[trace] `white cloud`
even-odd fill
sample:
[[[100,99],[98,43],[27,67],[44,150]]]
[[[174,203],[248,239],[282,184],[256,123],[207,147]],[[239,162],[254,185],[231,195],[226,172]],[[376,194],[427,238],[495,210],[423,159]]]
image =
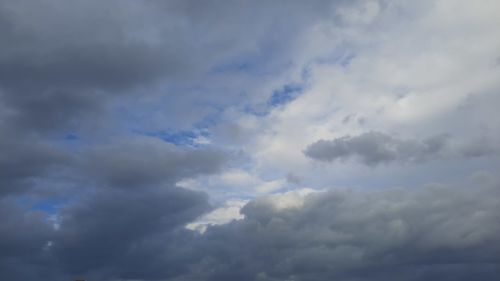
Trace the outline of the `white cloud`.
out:
[[[195,221],[190,223],[185,226],[188,229],[202,233],[204,233],[209,226],[214,225],[219,225],[228,223],[234,220],[240,220],[244,218],[244,215],[240,213],[241,208],[248,203],[248,200],[236,199],[230,199],[225,202],[222,206],[204,215]]]
[[[256,191],[260,193],[269,193],[280,189],[284,187],[287,183],[286,177],[281,179],[269,181],[262,183],[258,186],[257,185]]]
[[[269,204],[278,210],[281,210],[293,208],[298,208],[302,207],[305,201],[304,201],[308,195],[319,191],[308,188],[301,188],[295,190],[273,195],[268,196],[262,199],[267,204]]]
[[[284,106],[274,109],[266,116],[258,117],[242,112],[234,121],[252,119],[252,130],[246,130],[244,126],[239,126],[241,136],[247,132],[243,148],[255,164],[251,168],[253,174],[280,178],[289,173],[306,174],[324,185],[334,177],[350,178],[354,184],[366,172],[350,165],[337,165],[325,170],[307,159],[301,152],[310,144],[320,139],[332,139],[348,135],[357,135],[371,130],[380,131],[401,138],[417,138],[448,133],[454,143],[466,143],[472,141],[471,136],[484,135],[485,127],[496,132],[488,134],[491,143],[499,138],[498,125],[484,105],[476,108],[467,114],[458,111],[473,98],[480,100],[489,95],[497,96],[500,88],[500,68],[491,66],[499,58],[500,40],[494,27],[500,25],[499,9],[497,1],[489,1],[480,5],[465,1],[444,1],[422,1],[418,3],[374,1],[362,1],[354,5],[343,6],[331,15],[341,15],[341,23],[334,16],[316,22],[302,33],[295,49],[296,61],[308,73],[303,79],[304,91],[299,97]],[[449,163],[450,167],[473,165],[466,161]],[[357,122],[342,122],[347,116],[356,116]],[[297,68],[291,68],[289,77],[294,77]],[[464,125],[468,131],[464,135]],[[477,116],[474,120],[468,116]]]

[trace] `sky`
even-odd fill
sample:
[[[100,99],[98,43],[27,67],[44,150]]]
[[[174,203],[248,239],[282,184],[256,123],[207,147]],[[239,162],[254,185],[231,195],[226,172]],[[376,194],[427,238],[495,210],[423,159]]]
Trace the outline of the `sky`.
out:
[[[497,280],[500,275],[500,90],[500,1],[437,0],[403,1],[394,0],[230,1],[43,0],[39,1],[5,0],[0,1],[0,279],[4,280],[171,281],[239,280],[244,281],[358,281]]]

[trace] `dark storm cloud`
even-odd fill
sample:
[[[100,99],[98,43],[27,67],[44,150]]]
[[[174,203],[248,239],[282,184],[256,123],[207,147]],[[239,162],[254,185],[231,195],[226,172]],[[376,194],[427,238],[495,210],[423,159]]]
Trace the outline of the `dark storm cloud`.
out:
[[[0,223],[0,279],[5,280],[31,280],[34,278],[38,278],[48,271],[52,270],[51,265],[46,263],[48,255],[46,249],[47,243],[54,237],[54,229],[46,220],[45,216],[41,213],[23,210],[20,206],[11,200],[0,198],[0,214],[2,214],[2,219]]]
[[[0,131],[6,135],[10,135],[13,139],[0,139],[0,196],[15,193],[19,194],[34,186],[36,180],[63,171],[76,183],[124,188],[131,187],[156,186],[164,184],[172,184],[181,179],[214,173],[220,170],[227,160],[227,156],[224,152],[211,148],[181,148],[158,139],[146,137],[115,141],[113,144],[93,146],[78,153],[72,153],[59,149],[52,144],[43,142],[37,138],[24,135],[15,134],[10,131]]]
[[[29,138],[25,135],[21,134],[17,134],[11,130],[0,128],[0,197],[6,194],[23,192],[32,185],[32,180],[43,176],[51,169],[55,168],[60,165],[66,164],[71,158],[62,151],[48,144],[44,143],[38,139]]]
[[[447,143],[447,137],[443,135],[422,140],[400,139],[391,136],[380,132],[371,131],[357,136],[346,136],[330,140],[320,140],[308,146],[304,152],[306,156],[316,160],[330,162],[338,159],[343,160],[351,158],[357,158],[363,163],[367,165],[374,166],[382,163],[397,162],[420,162],[438,157],[446,147]]]
[[[297,1],[287,1],[287,8],[283,9],[282,5],[262,5],[253,1],[238,1],[202,3],[195,1],[141,2],[133,1],[79,1],[71,4],[66,1],[45,0],[34,3],[27,1],[1,1],[0,6],[0,30],[2,42],[0,49],[0,103],[10,111],[9,121],[17,123],[20,129],[43,131],[53,131],[69,125],[75,126],[79,124],[76,120],[86,120],[101,110],[111,99],[135,92],[155,92],[149,88],[157,82],[178,84],[187,83],[192,87],[200,78],[218,64],[231,63],[242,60],[269,61],[263,54],[276,55],[297,35],[296,31],[304,22],[312,21],[322,14],[321,1],[304,5]],[[271,40],[275,35],[270,29],[281,34],[279,41]],[[296,15],[293,21],[285,20],[286,16]],[[209,98],[220,100],[216,95]],[[255,11],[251,16],[249,10]]]
[[[108,278],[140,279],[153,280],[170,276],[186,270],[185,251],[193,233],[183,229],[183,225],[194,219],[209,209],[206,195],[183,189],[170,187],[161,189],[148,189],[139,191],[121,190],[104,191],[85,199],[63,211],[57,237],[51,250],[59,262],[62,269],[75,276],[94,276],[95,280],[109,280]]]
[[[167,182],[171,184],[182,178],[217,172],[225,162],[226,156],[223,152],[208,148],[181,148],[158,139],[145,137],[126,141],[121,141],[105,146],[92,147],[82,158],[82,169],[86,171],[84,175],[115,187],[132,187],[152,185],[159,185]]]
[[[486,281],[495,280],[500,272],[500,243],[498,235],[500,228],[500,185],[478,180],[475,186],[465,187],[431,186],[414,190],[396,190],[373,192],[348,190],[317,193],[306,196],[301,204],[283,208],[279,201],[298,200],[281,195],[254,200],[243,208],[244,219],[224,225],[210,227],[203,235],[186,230],[183,226],[208,210],[207,197],[201,193],[173,187],[134,189],[104,189],[88,195],[60,210],[57,231],[42,217],[32,212],[8,205],[0,205],[1,210],[10,213],[10,218],[0,226],[4,251],[0,263],[2,279],[27,280],[43,271],[57,281],[82,277],[98,281],[111,280],[338,280],[399,280],[418,281],[442,279],[447,280],[470,280],[476,277]],[[31,226],[37,226],[35,233]]]
[[[251,202],[242,209],[246,218],[226,225],[209,228],[197,243],[204,257],[193,268],[192,275],[183,280],[372,280],[407,280],[418,281],[443,279],[448,280],[495,280],[500,272],[500,239],[498,235],[500,228],[500,186],[449,187],[428,187],[417,190],[398,190],[378,192],[334,191],[309,195],[305,200],[303,207],[280,209],[273,203],[274,199],[262,199]]]
[[[198,148],[179,147],[154,138],[132,136],[119,130],[131,131],[129,118],[112,110],[141,111],[140,102],[152,98],[155,112],[138,112],[139,126],[147,126],[149,114],[164,113],[166,121],[201,118],[200,104],[230,104],[247,97],[242,92],[257,81],[267,85],[280,67],[294,65],[291,54],[296,50],[304,28],[328,35],[329,31],[318,19],[328,17],[328,25],[336,23],[333,1],[166,1],[91,0],[81,1],[43,0],[39,1],[3,0],[0,6],[0,280],[74,280],[78,278],[97,281],[154,280],[312,280],[364,281],[393,280],[496,280],[500,274],[500,216],[500,191],[497,185],[479,184],[470,188],[431,187],[416,191],[400,190],[376,193],[345,191],[326,192],[307,196],[302,207],[278,209],[275,200],[289,200],[279,196],[251,201],[243,210],[245,218],[225,225],[209,227],[203,235],[183,227],[211,209],[207,194],[177,187],[175,181],[218,172],[225,164],[226,154],[204,145]],[[357,136],[313,143],[306,151],[307,156],[323,161],[357,157],[367,165],[392,162],[421,162],[443,152],[448,145],[445,137],[416,140],[403,140],[380,133],[372,132]],[[117,125],[119,132],[103,132],[74,141],[60,140],[67,133],[76,131],[88,123]],[[235,140],[245,139],[246,133],[236,126],[222,126],[222,131]],[[464,157],[476,157],[491,153],[479,144],[463,151]],[[287,179],[290,184],[300,184],[302,175],[290,174]],[[196,88],[194,97],[185,98],[184,88]],[[34,193],[41,184],[47,193]],[[261,74],[258,80],[241,77]],[[354,121],[354,115],[344,121],[348,124]],[[307,42],[308,48],[315,47],[315,42]],[[298,49],[299,58],[308,56]],[[155,94],[162,97],[158,105]],[[58,194],[60,184],[65,193]]]
[[[112,278],[144,278],[151,281],[187,272],[189,266],[197,256],[189,246],[195,234],[183,227],[211,208],[206,194],[175,187],[173,183],[181,178],[216,172],[225,161],[225,155],[218,151],[210,149],[181,148],[157,139],[145,137],[119,141],[108,145],[93,146],[76,154],[62,156],[55,150],[33,142],[31,151],[29,144],[20,141],[19,148],[23,151],[15,150],[16,146],[8,142],[4,146],[13,153],[2,158],[2,184],[16,182],[18,190],[20,182],[25,182],[36,176],[45,176],[50,165],[65,164],[72,187],[70,195],[66,194],[56,212],[49,209],[39,213],[33,212],[34,208],[43,208],[44,198],[34,197],[29,200],[26,196],[35,195],[31,192],[15,197],[6,197],[11,205],[0,205],[3,221],[0,225],[0,280],[28,280],[35,276],[45,276],[52,280],[65,280],[83,276],[102,281]],[[12,194],[12,190],[6,189],[1,192]],[[37,207],[36,201],[42,203],[41,207]]]
[[[0,230],[0,280],[31,280],[39,276],[52,280],[73,280],[80,277],[101,281],[117,278],[155,280],[187,272],[187,268],[196,256],[192,254],[189,245],[194,238],[194,233],[185,229],[184,225],[210,209],[206,194],[173,187],[165,187],[161,189],[147,188],[139,190],[105,189],[84,196],[76,203],[63,208],[57,217],[52,220],[41,212],[35,212],[14,202],[0,201],[0,211],[4,214]]]
[[[136,86],[146,85],[164,76],[182,72],[184,68],[185,55],[173,53],[166,43],[149,43],[142,37],[141,32],[147,33],[149,30],[141,30],[141,17],[147,17],[147,10],[140,6],[126,5],[118,6],[96,2],[80,2],[69,5],[63,1],[44,1],[33,3],[22,1],[3,1],[0,5],[0,18],[3,44],[0,50],[0,102],[11,111],[10,122],[16,122],[20,129],[24,127],[37,130],[52,130],[67,125],[76,118],[82,118],[85,114],[97,111],[112,96],[123,95]]]

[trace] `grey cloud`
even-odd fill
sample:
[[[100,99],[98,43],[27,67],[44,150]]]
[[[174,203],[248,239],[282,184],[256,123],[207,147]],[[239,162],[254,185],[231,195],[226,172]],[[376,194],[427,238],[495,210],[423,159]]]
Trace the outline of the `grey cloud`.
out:
[[[306,156],[316,160],[330,162],[336,160],[345,160],[351,158],[357,158],[363,163],[367,165],[373,166],[384,163],[395,162],[420,162],[438,157],[445,149],[447,144],[447,138],[444,134],[423,140],[399,139],[380,132],[371,131],[357,136],[346,136],[330,140],[320,140],[308,146],[304,152]]]
[[[249,60],[266,67],[264,62],[274,61],[297,35],[297,30],[321,16],[326,15],[324,7],[330,5],[328,1],[318,1],[305,5],[299,1],[287,1],[287,10],[277,3],[272,5],[251,1],[240,1],[201,3],[196,1],[170,1],[166,3],[126,1],[87,1],[69,4],[65,1],[46,0],[35,3],[25,1],[3,1],[0,5],[0,29],[3,44],[0,50],[0,103],[13,112],[9,120],[18,123],[20,128],[44,132],[57,130],[69,126],[75,127],[104,108],[110,100],[133,93],[155,93],[151,88],[159,82],[171,86],[187,84],[191,88],[218,65],[244,63]],[[221,102],[227,99],[227,94],[201,95],[197,98]],[[268,31],[280,32],[280,40],[270,40],[276,36]],[[265,55],[276,57],[270,61]],[[249,10],[254,11],[250,17]]]
[[[0,200],[0,214],[2,214],[2,220],[0,224],[0,278],[3,280],[29,280],[43,276],[48,276],[48,273],[51,269],[51,265],[46,263],[48,253],[46,250],[47,243],[54,237],[54,229],[47,221],[45,217],[42,213],[34,211],[25,211],[13,200],[4,198]]]
[[[302,178],[300,176],[293,173],[288,173],[286,177],[286,179],[288,183],[297,185],[302,183]]]
[[[211,208],[205,194],[174,187],[165,187],[161,189],[149,188],[139,190],[105,189],[79,196],[78,202],[67,204],[59,213],[55,220],[57,229],[46,214],[31,210],[29,206],[23,206],[13,200],[9,201],[0,201],[0,209],[3,218],[0,227],[0,280],[30,280],[41,277],[56,281],[71,280],[83,277],[87,280],[160,280],[187,272],[195,257],[188,246],[196,235],[183,226]]]
[[[65,127],[77,126],[78,120],[87,114],[94,116],[100,114],[102,108],[98,96],[93,93],[77,92],[76,93],[72,90],[61,90],[43,90],[37,91],[29,90],[21,92],[15,91],[12,92],[4,91],[3,96],[0,90],[0,102],[5,103],[10,112],[4,117],[7,122],[16,125],[18,131],[51,131]]]
[[[104,145],[96,145],[76,153],[65,151],[48,142],[44,142],[38,138],[23,134],[16,134],[8,130],[0,130],[0,132],[11,137],[0,140],[0,196],[24,192],[35,185],[36,180],[55,174],[65,173],[69,180],[76,184],[119,187],[124,188],[129,187],[158,186],[164,184],[172,184],[176,181],[185,178],[214,173],[220,170],[227,160],[227,155],[222,151],[208,147],[204,148],[188,148],[178,147],[158,139],[146,137],[138,137],[127,140],[120,140],[112,144]]]
[[[37,143],[29,144],[19,141],[18,146],[4,140],[1,147],[13,154],[2,154],[2,193],[11,194],[17,190],[17,195],[4,197],[11,205],[0,205],[3,220],[0,226],[0,280],[28,280],[38,276],[44,276],[51,280],[65,280],[85,276],[93,280],[109,280],[113,278],[157,280],[187,272],[189,266],[197,256],[189,246],[196,234],[183,226],[211,209],[206,194],[175,187],[173,183],[181,178],[216,172],[226,160],[222,152],[207,148],[181,148],[154,138],[140,137],[130,140],[122,140],[109,145],[93,146],[68,156]],[[49,194],[21,193],[19,182],[26,182],[25,189],[33,186],[32,178],[48,176],[50,166],[68,164],[65,173],[70,186],[64,189],[65,194]],[[56,211],[48,209],[43,212],[35,212],[33,208],[45,208],[46,200],[60,200]],[[15,182],[17,189],[12,191],[13,185],[6,185]],[[51,219],[47,212],[53,214]]]
[[[172,184],[176,181],[186,177],[190,177],[217,172],[225,162],[226,156],[223,152],[208,148],[181,148],[155,138],[144,137],[125,141],[119,141],[113,144],[93,147],[86,152],[81,161],[84,175],[103,183],[116,187],[133,187],[149,185],[160,185],[164,183]]]
[[[467,158],[473,158],[494,155],[498,153],[498,147],[489,140],[485,138],[481,138],[483,139],[476,140],[467,144],[460,148],[460,154]]]
[[[0,139],[0,196],[13,193],[19,193],[26,190],[31,186],[34,179],[45,176],[50,170],[57,167],[68,163],[70,159],[68,155],[59,149],[38,139],[21,134],[17,134],[8,129],[0,128],[0,133],[2,136]]]
[[[88,276],[94,280],[108,280],[113,278],[155,280],[173,275],[180,274],[190,262],[185,260],[191,258],[184,252],[192,237],[193,233],[183,228],[184,225],[209,209],[206,195],[197,192],[171,187],[162,189],[147,189],[139,191],[123,190],[102,191],[64,210],[61,217],[60,228],[51,250],[63,270],[75,276]]]
[[[10,117],[11,122],[16,122],[19,127],[43,131],[57,129],[66,126],[90,113],[95,114],[110,97],[130,92],[132,87],[144,85],[162,77],[181,72],[183,68],[181,58],[187,56],[171,53],[164,44],[152,44],[140,37],[140,17],[147,17],[147,9],[139,5],[135,7],[128,5],[113,5],[94,2],[81,2],[68,5],[63,1],[42,1],[35,4],[22,1],[4,1],[0,6],[0,19],[2,23],[3,44],[0,50],[0,101],[14,113]]]
[[[164,123],[174,124],[188,116],[190,125],[205,114],[200,105],[233,102],[245,96],[249,85],[258,84],[255,79],[245,80],[245,75],[263,74],[266,78],[282,67],[295,64],[287,52],[295,46],[303,28],[323,28],[316,20],[336,13],[329,7],[337,1],[142,1],[114,1],[6,0],[0,2],[0,181],[0,280],[73,280],[79,277],[95,281],[122,280],[329,280],[349,281],[380,280],[496,280],[500,274],[499,237],[500,192],[498,186],[448,187],[430,187],[419,191],[402,190],[374,193],[347,191],[309,195],[301,208],[276,209],[271,199],[257,199],[243,209],[246,218],[226,225],[210,227],[204,235],[190,231],[183,226],[211,209],[206,194],[174,187],[176,180],[217,172],[225,163],[225,154],[210,148],[180,148],[153,138],[124,139],[103,145],[101,139],[87,139],[68,149],[52,137],[76,130],[86,122],[105,123],[100,114],[122,106],[131,111],[143,109],[136,101],[161,95],[162,104],[154,104],[154,112],[140,112],[142,125],[149,126],[148,114],[165,113]],[[448,147],[445,137],[406,141],[374,131],[363,135],[313,143],[305,152],[308,156],[321,161],[343,160],[353,157],[368,165],[393,162],[422,162],[445,152]],[[53,180],[68,192],[54,211],[50,201],[63,196],[52,186],[45,186],[51,195],[28,193],[38,184],[51,185],[50,173],[63,173],[69,169],[68,178]],[[216,125],[230,144],[242,142],[252,134],[236,126]],[[491,151],[479,144],[457,152],[468,158],[486,155]],[[121,116],[107,116],[128,129],[130,120]],[[497,115],[496,102],[488,102],[492,121]],[[196,97],[191,100],[184,95],[186,88],[194,90]],[[300,179],[290,173],[288,183],[298,183]],[[38,200],[41,206],[27,205],[26,200]],[[234,70],[238,79],[229,79],[225,76]],[[351,124],[357,116],[353,115],[344,121]]]
[[[153,34],[162,32],[164,28],[169,28],[168,24],[176,24],[161,16],[171,16],[167,9],[163,14],[150,5],[135,3],[131,1],[112,1],[105,3],[98,1],[88,1],[75,3],[71,5],[64,1],[43,0],[35,4],[24,1],[4,1],[0,7],[0,11],[5,41],[0,53],[1,63],[1,82],[5,88],[35,89],[39,91],[48,88],[76,88],[85,90],[100,89],[124,89],[156,79],[161,76],[184,71],[182,65],[190,59],[179,45],[184,34],[169,33],[163,34],[169,38],[156,38]]]
[[[397,190],[378,192],[334,191],[309,195],[301,208],[277,209],[271,200],[255,200],[243,208],[246,219],[228,224],[209,228],[199,242],[205,257],[193,268],[192,275],[183,280],[404,280],[420,281],[442,279],[448,280],[471,280],[479,277],[483,280],[495,280],[500,272],[499,224],[500,202],[500,186],[450,187],[435,186],[413,190]]]
[[[305,196],[301,207],[278,208],[277,200],[288,200],[282,197],[255,199],[243,208],[244,219],[224,225],[209,227],[203,235],[185,229],[184,225],[210,209],[205,194],[174,187],[134,189],[104,189],[85,195],[77,202],[70,204],[59,212],[59,228],[55,230],[41,217],[0,205],[10,215],[9,220],[0,227],[3,240],[9,243],[1,247],[8,250],[0,261],[0,268],[9,269],[0,273],[2,279],[26,280],[42,272],[56,281],[79,277],[100,281],[113,280],[316,280],[400,280],[417,281],[442,279],[447,280],[470,280],[476,278],[487,281],[494,281],[500,273],[499,223],[500,203],[500,185],[479,178],[473,186],[430,186],[413,190],[401,189],[374,192],[350,190],[328,191]],[[27,225],[38,225],[37,231],[26,237]],[[14,259],[17,268],[10,268]],[[52,241],[51,247],[46,246],[46,241]]]

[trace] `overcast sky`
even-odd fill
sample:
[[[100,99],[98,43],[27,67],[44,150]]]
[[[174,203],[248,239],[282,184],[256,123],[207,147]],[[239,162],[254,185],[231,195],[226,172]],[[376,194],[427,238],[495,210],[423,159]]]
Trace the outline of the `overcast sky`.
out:
[[[389,0],[235,1],[40,0],[1,0],[0,5],[0,280],[177,281],[233,280],[250,281],[386,281],[471,280],[496,281],[500,275],[500,1],[439,0],[403,1]]]

